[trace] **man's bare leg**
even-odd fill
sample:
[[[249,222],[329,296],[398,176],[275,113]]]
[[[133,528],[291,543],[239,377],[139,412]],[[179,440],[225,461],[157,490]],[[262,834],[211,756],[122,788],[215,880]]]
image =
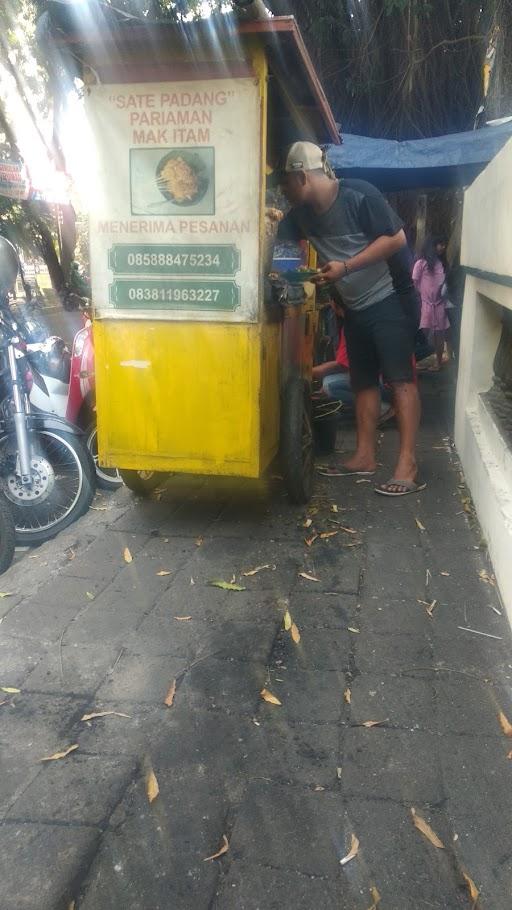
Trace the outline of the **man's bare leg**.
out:
[[[393,387],[400,441],[400,449],[398,461],[393,476],[395,478],[410,483],[414,483],[417,475],[416,450],[416,438],[420,419],[421,407],[417,385],[413,383],[394,383]],[[390,492],[400,492],[400,487],[393,484],[386,485]]]
[[[356,451],[350,459],[343,463],[343,467],[349,470],[374,472],[376,468],[376,432],[377,424],[380,414],[380,391],[378,387],[372,387],[355,393],[355,406],[357,433],[357,444]]]

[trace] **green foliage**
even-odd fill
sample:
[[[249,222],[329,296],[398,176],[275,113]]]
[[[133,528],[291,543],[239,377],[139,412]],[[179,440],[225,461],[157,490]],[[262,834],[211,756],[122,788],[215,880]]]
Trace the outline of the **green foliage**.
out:
[[[490,116],[506,115],[512,108],[512,0],[367,0],[289,0],[285,7],[279,2],[279,12],[291,12],[296,16],[311,54],[316,64],[336,116],[345,131],[400,139],[412,138],[471,129],[482,98],[482,66],[493,29],[499,28],[495,68],[487,109]]]

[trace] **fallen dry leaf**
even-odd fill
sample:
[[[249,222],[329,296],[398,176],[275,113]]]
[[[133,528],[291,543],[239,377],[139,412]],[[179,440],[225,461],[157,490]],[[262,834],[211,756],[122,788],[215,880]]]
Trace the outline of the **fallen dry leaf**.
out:
[[[437,835],[423,818],[417,814],[415,809],[411,807],[411,812],[413,823],[418,830],[427,838],[432,845],[439,849],[444,849],[444,845]]]
[[[360,630],[353,627],[347,627],[348,631],[355,634],[360,634]]]
[[[223,843],[218,851],[212,855],[204,859],[204,862],[209,861],[215,860],[223,855],[228,852],[229,848],[229,843],[226,834],[222,836]]]
[[[130,551],[128,547],[125,547],[123,553],[123,557],[125,562],[130,564],[133,560],[133,558]]]
[[[347,687],[344,691],[343,695],[345,703],[350,704],[351,702],[351,692],[350,688]]]
[[[292,623],[292,618],[290,614],[288,609],[287,609],[284,615],[283,620],[284,631],[288,631],[291,629]]]
[[[274,705],[281,706],[282,704],[278,698],[265,688],[263,688],[260,693],[261,698],[267,702]]]
[[[108,711],[95,712],[88,714],[82,715],[81,721],[89,721],[93,719],[112,715],[130,719],[131,715],[130,715],[112,710],[106,710]]]
[[[319,535],[322,540],[330,538],[337,535],[340,532],[336,530],[332,531],[323,532]]]
[[[511,760],[512,760],[512,750],[507,754],[507,758]],[[0,704],[4,704],[7,702],[3,701],[5,702],[0,703]]]
[[[302,527],[306,529],[310,528],[313,522],[312,518],[308,518],[303,522]]]
[[[181,621],[184,622],[191,621],[192,617],[191,615],[186,615],[188,616],[176,616],[173,618],[177,621]]]
[[[204,541],[203,537],[202,536],[198,536],[195,541],[195,545],[198,547],[201,547]]]
[[[321,792],[325,791],[325,787],[321,786],[322,785],[318,785],[314,787],[314,792]]]
[[[417,526],[420,531],[425,531],[426,529],[425,527],[420,520],[416,517],[415,520],[415,522]]]
[[[375,886],[372,886],[370,890],[370,895],[373,901],[372,905],[367,910],[377,910],[379,904],[381,900],[381,896],[378,890]]]
[[[164,700],[164,704],[170,708],[173,704],[176,691],[176,679],[174,679],[171,684],[167,693]]]
[[[487,570],[481,570],[479,573],[479,578],[487,584],[489,584],[494,587],[495,587],[495,579],[493,575],[491,576],[485,571]]]
[[[8,700],[4,699],[5,700],[0,701],[0,707],[8,703]]]
[[[0,598],[4,598],[8,597],[13,596],[12,592],[0,592]]]
[[[470,898],[472,902],[472,907],[474,908],[479,897],[480,893],[474,882],[468,874],[464,872],[462,872],[463,877],[468,887]]]
[[[450,575],[450,573],[446,571],[441,571],[440,574],[442,576],[449,577]]]
[[[299,630],[295,623],[292,623],[291,628],[290,630],[292,639],[295,644],[299,643],[301,638]]]
[[[356,530],[350,527],[340,525],[340,530],[351,535],[353,535],[358,534]]]
[[[426,611],[428,615],[432,618],[433,614],[433,611],[437,604],[437,600],[433,600],[426,608]]]
[[[349,851],[346,856],[340,859],[340,865],[344,866],[354,858],[357,856],[359,849],[359,840],[353,833],[351,836],[351,846]]]
[[[253,569],[242,573],[243,577],[248,577],[253,576],[259,573],[260,571],[268,569],[269,570],[275,570],[276,566],[272,564],[265,564],[256,567]]]
[[[94,600],[94,594],[91,592],[87,591],[86,593],[86,597],[90,600]]]
[[[342,776],[342,767],[340,766],[338,766],[336,770],[336,775],[338,780],[341,780]]]
[[[161,577],[166,576],[168,576],[172,573],[168,570],[161,570],[156,573],[157,576]]]
[[[1,688],[0,686],[0,691],[1,691],[7,694],[19,694],[21,690],[19,688],[11,687],[6,687],[2,686]]]
[[[370,720],[362,723],[363,724],[359,725],[367,728],[371,728],[376,726],[381,725],[389,721],[389,718],[379,721],[374,721]]]
[[[334,503],[331,507],[331,511],[336,514],[338,513],[338,506],[335,504]]]
[[[209,582],[210,586],[214,586],[220,588],[224,590],[241,591],[247,590],[246,588],[237,584],[232,581],[228,582],[223,580],[212,580]]]
[[[309,580],[313,582],[319,582],[320,580],[316,577],[308,573],[304,572],[299,572],[298,575],[303,578],[307,580]]]
[[[502,730],[506,737],[512,737],[512,725],[507,718],[503,711],[500,710],[498,717],[499,722]],[[8,691],[4,689],[3,691]]]
[[[319,536],[316,532],[311,537],[307,538],[304,539],[305,544],[309,547],[313,546],[312,545]]]
[[[157,779],[154,772],[151,768],[146,775],[146,792],[148,800],[151,804],[159,794],[159,787]]]
[[[69,754],[79,748],[78,744],[73,744],[66,749],[62,751],[57,752],[50,756],[40,759],[41,762],[53,761],[65,758]]]

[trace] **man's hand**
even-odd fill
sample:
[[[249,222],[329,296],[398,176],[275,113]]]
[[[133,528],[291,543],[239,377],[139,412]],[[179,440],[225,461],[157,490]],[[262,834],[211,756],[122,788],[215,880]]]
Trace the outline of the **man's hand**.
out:
[[[401,230],[392,236],[384,235],[380,236],[359,253],[343,262],[344,261],[331,261],[325,264],[317,276],[313,276],[311,280],[321,285],[337,281],[352,273],[368,267],[378,262],[386,261],[395,253],[407,244],[405,232]]]
[[[311,281],[321,285],[338,281],[347,274],[347,271],[344,262],[334,261],[329,261],[324,265],[316,275],[312,276]]]

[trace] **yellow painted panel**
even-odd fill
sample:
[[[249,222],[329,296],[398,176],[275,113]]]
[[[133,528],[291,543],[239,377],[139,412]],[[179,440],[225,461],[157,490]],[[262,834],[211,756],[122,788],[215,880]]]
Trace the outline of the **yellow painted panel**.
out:
[[[248,324],[217,324],[145,321],[97,320],[94,326],[96,358],[97,404],[99,451],[102,464],[123,468],[172,470],[179,472],[254,477],[260,475],[260,402],[261,326]]]

